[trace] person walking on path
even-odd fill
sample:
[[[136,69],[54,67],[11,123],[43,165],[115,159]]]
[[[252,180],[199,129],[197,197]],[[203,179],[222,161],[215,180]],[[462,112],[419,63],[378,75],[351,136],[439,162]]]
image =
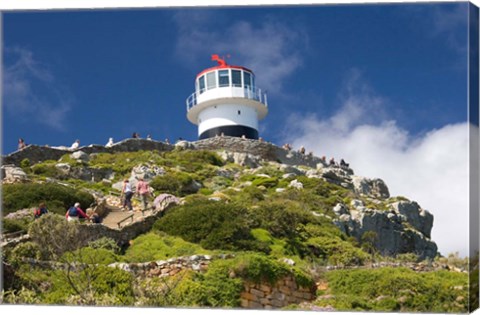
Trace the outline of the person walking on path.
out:
[[[145,182],[141,176],[138,181],[136,187],[136,192],[140,197],[142,201],[144,211],[147,207],[149,194],[149,187],[148,183]]]
[[[132,198],[134,193],[133,193],[131,185],[128,179],[125,179],[123,185],[121,195],[124,197],[123,202],[123,208],[127,208],[130,210],[128,211],[133,211],[132,203],[131,202],[131,198]]]
[[[80,203],[76,202],[74,206],[69,208],[66,213],[65,216],[68,222],[69,221],[79,221],[80,216],[82,218],[90,219],[90,218],[80,207]]]

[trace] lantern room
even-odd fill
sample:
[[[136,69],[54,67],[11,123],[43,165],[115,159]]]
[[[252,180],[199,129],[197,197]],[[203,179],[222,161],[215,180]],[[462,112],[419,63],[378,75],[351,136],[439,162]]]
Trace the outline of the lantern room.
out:
[[[200,140],[221,135],[254,139],[258,139],[258,121],[264,118],[268,112],[267,99],[266,93],[256,87],[254,72],[245,67],[229,65],[217,55],[213,55],[212,60],[217,61],[218,65],[201,71],[195,78],[195,92],[188,97],[186,102],[187,108],[187,117],[189,121],[198,126],[198,136]]]

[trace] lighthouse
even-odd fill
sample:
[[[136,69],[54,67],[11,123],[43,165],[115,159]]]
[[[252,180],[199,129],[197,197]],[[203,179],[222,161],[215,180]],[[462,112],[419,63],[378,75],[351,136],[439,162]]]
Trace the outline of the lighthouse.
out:
[[[225,60],[216,55],[212,55],[212,61],[217,61],[218,65],[201,71],[195,78],[195,91],[186,99],[187,117],[190,122],[198,126],[198,139],[205,139],[221,135],[254,139],[259,139],[258,122],[268,114],[267,94],[255,86],[255,76],[252,70],[240,66],[228,65]]]

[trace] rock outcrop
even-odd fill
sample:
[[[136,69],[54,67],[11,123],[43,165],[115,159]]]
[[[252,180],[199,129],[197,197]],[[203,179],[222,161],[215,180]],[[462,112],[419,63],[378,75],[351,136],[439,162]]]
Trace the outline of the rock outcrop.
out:
[[[383,255],[392,256],[404,253],[415,253],[421,258],[432,258],[436,256],[437,252],[437,246],[430,238],[433,221],[433,216],[427,211],[420,208],[416,202],[404,201],[396,202],[390,205],[389,211],[366,208],[360,200],[353,200],[349,208],[343,204],[337,204],[333,210],[337,217],[333,222],[347,235],[355,237],[360,242],[362,242],[362,237],[365,233],[370,231],[375,233],[374,247]]]

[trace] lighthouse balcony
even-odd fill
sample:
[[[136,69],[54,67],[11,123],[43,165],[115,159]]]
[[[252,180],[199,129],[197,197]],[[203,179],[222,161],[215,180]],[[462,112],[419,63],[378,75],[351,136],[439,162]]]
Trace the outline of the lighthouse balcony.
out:
[[[267,98],[267,94],[258,88],[252,87],[242,87],[229,86],[225,87],[220,87],[212,89],[205,89],[194,92],[186,99],[187,112],[198,106],[201,107],[205,107],[199,105],[206,104],[215,103],[216,101],[228,99],[244,100],[251,104],[265,108],[268,106]]]

